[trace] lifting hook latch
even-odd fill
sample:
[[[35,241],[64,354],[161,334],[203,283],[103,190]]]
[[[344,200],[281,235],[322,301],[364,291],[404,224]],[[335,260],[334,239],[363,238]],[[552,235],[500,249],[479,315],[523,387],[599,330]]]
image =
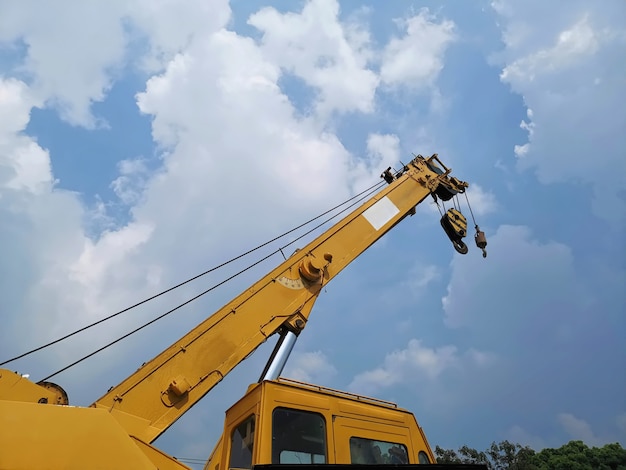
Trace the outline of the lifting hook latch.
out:
[[[483,258],[487,258],[487,253],[486,249],[487,243],[486,237],[483,231],[482,232],[477,224],[475,227],[476,231],[475,238],[476,246],[481,249],[483,254]]]

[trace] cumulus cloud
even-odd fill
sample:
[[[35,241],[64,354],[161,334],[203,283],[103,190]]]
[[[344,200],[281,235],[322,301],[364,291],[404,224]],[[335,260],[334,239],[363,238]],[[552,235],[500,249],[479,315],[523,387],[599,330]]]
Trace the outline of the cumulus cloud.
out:
[[[466,193],[473,211],[475,215],[486,215],[494,212],[498,209],[498,205],[494,192],[484,190],[481,186],[475,183],[471,183]]]
[[[528,142],[516,145],[514,149],[519,170],[534,169],[540,181],[546,183],[569,181],[589,185],[594,193],[594,211],[607,220],[623,225],[623,217],[614,218],[615,213],[624,214],[626,184],[621,176],[626,172],[626,140],[622,134],[626,124],[626,109],[620,104],[626,100],[626,90],[623,85],[626,66],[622,58],[626,52],[626,36],[623,31],[624,4],[618,1],[607,2],[600,8],[593,8],[586,2],[572,2],[565,13],[558,7],[560,12],[551,14],[542,2],[527,2],[523,6],[503,0],[492,3],[502,24],[505,49],[496,57],[504,63],[500,79],[510,85],[513,91],[522,95],[529,110],[528,117],[521,125],[528,133]]]
[[[3,2],[0,18],[0,44],[10,45],[20,43],[26,46],[25,57],[13,72],[27,77],[34,95],[45,104],[58,110],[62,118],[74,125],[90,127],[106,124],[91,112],[91,105],[104,99],[130,58],[130,49],[139,50],[138,42],[145,41],[143,54],[134,60],[153,69],[162,67],[177,52],[188,44],[197,31],[213,31],[224,26],[231,15],[227,1],[214,1],[210,3],[199,1],[187,2],[184,10],[174,1],[152,2],[144,0],[76,3],[69,1],[42,4],[31,0],[22,2]],[[179,21],[172,22],[174,11]],[[59,16],[58,11],[66,12]]]
[[[147,39],[147,45],[148,49],[140,60],[143,67],[148,71],[156,72],[163,68],[177,53],[185,49],[194,39],[197,34],[215,32],[227,26],[231,18],[231,11],[228,0],[212,0],[208,2],[203,0],[187,0],[183,9],[177,0],[164,0],[157,2],[149,0],[135,0],[125,2],[126,21],[130,23],[134,33]],[[171,20],[176,17],[176,21]]]
[[[75,196],[66,192],[55,190],[49,154],[31,138],[23,134],[32,107],[38,103],[29,87],[24,83],[14,79],[0,80],[0,181],[0,214],[3,222],[0,226],[0,237],[2,247],[12,247],[5,251],[4,261],[0,266],[2,277],[6,282],[3,286],[4,304],[10,313],[37,307],[37,311],[43,305],[35,305],[37,288],[45,279],[59,274],[59,269],[67,260],[65,256],[74,250],[72,244],[82,239],[66,232],[66,223],[78,229],[80,222],[80,204]],[[22,327],[29,327],[29,322],[24,320],[27,314],[14,320]],[[14,338],[6,337],[6,343],[12,342]]]
[[[389,134],[369,134],[367,140],[367,146],[368,154],[374,159],[372,167],[385,168],[385,165],[391,165],[398,162],[400,157],[399,146],[399,140],[398,136]]]
[[[272,7],[263,8],[249,18],[248,23],[262,32],[261,47],[266,57],[286,71],[293,74],[318,91],[317,111],[323,114],[333,111],[344,112],[352,111],[371,112],[374,108],[374,94],[379,81],[377,75],[368,68],[368,59],[371,54],[369,48],[369,40],[366,30],[353,22],[344,26],[339,20],[339,3],[335,0],[311,0],[306,2],[300,14],[290,13],[282,14]]]
[[[48,153],[32,139],[22,134],[30,118],[30,110],[39,103],[27,85],[23,82],[12,78],[4,79],[0,77],[0,185],[5,188],[0,194],[8,190],[33,194],[40,194],[50,189],[53,182],[52,173]]]
[[[367,136],[366,144],[367,152],[366,157],[355,157],[351,160],[350,169],[350,178],[353,192],[359,192],[371,187],[373,181],[379,181],[382,171],[389,167],[399,169],[400,153],[400,140],[398,136],[394,134],[384,134],[372,133]]]
[[[511,82],[518,81],[534,81],[537,73],[545,74],[574,65],[579,61],[587,59],[597,51],[599,45],[597,35],[590,26],[588,16],[586,15],[569,29],[560,32],[555,44],[548,48],[539,50],[514,61],[503,69],[500,76],[503,81]]]
[[[25,83],[14,78],[5,78],[3,77],[1,81],[0,96],[0,130],[4,135],[4,140],[11,134],[18,133],[24,130],[30,119],[30,112],[33,107],[41,103],[36,100],[31,91]]]
[[[586,444],[594,446],[603,444],[602,439],[601,439],[594,435],[590,425],[584,420],[577,417],[570,413],[560,413],[557,417],[559,423],[567,434],[569,435],[571,439],[580,440],[586,443]]]
[[[460,353],[456,346],[450,345],[434,348],[425,347],[420,339],[411,339],[405,349],[394,351],[386,355],[383,363],[380,367],[360,373],[354,377],[349,386],[350,390],[356,390],[366,393],[376,393],[382,389],[415,382],[435,381],[448,370],[457,370],[484,366],[496,359],[491,353],[469,350],[465,353]]]
[[[123,160],[118,163],[119,176],[111,183],[111,187],[117,196],[124,204],[131,205],[135,204],[139,201],[144,188],[150,175],[145,159],[139,158],[131,160]]]
[[[5,261],[1,266],[6,313],[13,317],[15,331],[21,331],[21,336],[8,335],[3,340],[4,352],[22,350],[32,341],[40,342],[68,332],[67,324],[84,324],[81,320],[72,322],[68,321],[77,317],[87,320],[110,312],[113,307],[127,304],[141,289],[132,293],[133,289],[145,284],[144,273],[139,266],[121,268],[130,258],[130,251],[149,237],[149,228],[132,224],[117,232],[103,232],[99,241],[92,241],[84,232],[84,220],[103,216],[86,211],[77,194],[55,188],[49,152],[23,133],[31,109],[37,103],[30,88],[22,82],[12,79],[0,81],[0,122],[10,123],[0,127],[0,215],[3,221],[0,228],[2,246],[11,248],[3,252]],[[127,289],[121,299],[108,291],[113,277]]]
[[[91,126],[95,125],[95,120],[90,111],[91,102],[102,100],[112,83],[111,74],[123,61],[125,42],[123,29],[119,16],[119,10],[105,3],[58,4],[37,4],[33,2],[3,2],[3,13],[0,18],[0,42],[11,43],[21,40],[28,48],[22,66],[24,72],[33,79],[33,91],[41,99],[52,103],[70,123]],[[67,15],[54,15],[59,9],[67,11]],[[67,70],[74,70],[73,74],[68,74]]]
[[[298,354],[294,354],[290,359],[282,376],[291,378],[296,380],[313,383],[325,384],[337,374],[337,370],[334,365],[330,362],[328,357],[322,351],[314,351]]]
[[[322,131],[310,120],[297,118],[294,108],[278,86],[279,69],[268,61],[253,41],[228,31],[222,31],[203,38],[174,59],[163,74],[151,78],[144,93],[137,97],[141,111],[153,117],[153,137],[162,147],[168,149],[159,175],[147,184],[144,201],[132,210],[136,218],[152,220],[166,214],[181,227],[191,219],[196,219],[197,230],[205,230],[206,240],[214,242],[230,229],[244,238],[253,226],[257,235],[275,232],[277,224],[285,222],[290,209],[298,207],[303,215],[322,202],[334,201],[349,193],[346,183],[351,157],[334,134]],[[252,205],[256,208],[242,216],[236,211],[226,210],[225,204],[232,208]],[[176,238],[176,228],[155,235]],[[251,189],[255,195],[251,201]],[[240,168],[246,171],[231,171]],[[262,215],[274,214],[269,218]]]
[[[404,36],[392,38],[385,47],[382,56],[380,71],[381,80],[385,84],[393,87],[398,86],[406,87],[410,89],[420,89],[430,87],[443,68],[443,57],[448,47],[454,39],[454,22],[445,19],[440,21],[426,9],[422,9],[418,14],[408,18],[397,20],[397,24],[404,30]]]

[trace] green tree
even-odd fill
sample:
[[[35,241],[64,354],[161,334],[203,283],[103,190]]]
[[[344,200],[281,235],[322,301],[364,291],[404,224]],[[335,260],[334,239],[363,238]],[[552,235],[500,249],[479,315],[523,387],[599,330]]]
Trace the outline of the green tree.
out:
[[[532,459],[535,453],[529,446],[523,447],[519,444],[515,444],[507,440],[497,443],[493,442],[487,452],[489,456],[491,464],[491,469],[496,470],[535,470],[538,468],[532,463]]]
[[[484,452],[480,452],[467,446],[464,446],[459,449],[459,453],[462,457],[462,463],[469,464],[486,464],[490,469],[490,463],[486,453]]]
[[[626,450],[621,447],[619,443],[608,444],[602,447],[589,447],[581,441],[571,441],[557,449],[544,449],[536,454],[532,460],[539,470],[626,470]]]
[[[444,464],[458,464],[462,462],[455,451],[450,449],[444,449],[437,445],[435,449],[435,453],[437,461],[437,463]]]
[[[533,450],[527,447],[523,447],[518,444],[513,444],[507,441],[503,441],[497,445],[494,441],[489,449],[483,452],[466,446],[459,448],[458,453],[453,450],[446,449],[436,446],[435,452],[438,463],[461,464],[485,464],[489,470],[536,470],[536,467],[531,464],[529,460],[534,454]]]
[[[558,448],[546,448],[537,453],[529,447],[523,447],[505,440],[499,443],[493,442],[489,448],[482,452],[464,445],[456,451],[442,448],[437,445],[435,451],[438,463],[461,464],[485,464],[489,470],[626,470],[626,451],[619,443],[608,444],[602,447],[589,447],[581,441],[572,441]]]

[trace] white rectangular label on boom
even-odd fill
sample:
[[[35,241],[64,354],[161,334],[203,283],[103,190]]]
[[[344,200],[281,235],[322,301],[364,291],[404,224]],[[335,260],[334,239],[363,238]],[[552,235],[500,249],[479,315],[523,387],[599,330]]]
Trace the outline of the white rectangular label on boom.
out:
[[[397,214],[400,212],[399,210],[389,198],[385,196],[365,211],[364,210],[363,215],[369,223],[373,226],[375,230],[379,230],[383,226]]]

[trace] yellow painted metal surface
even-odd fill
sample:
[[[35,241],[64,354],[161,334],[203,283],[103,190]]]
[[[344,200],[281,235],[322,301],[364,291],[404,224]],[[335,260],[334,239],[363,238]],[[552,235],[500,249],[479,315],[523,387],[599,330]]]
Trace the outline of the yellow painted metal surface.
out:
[[[149,444],[148,444],[132,436],[131,437],[138,447],[150,460],[160,470],[189,470],[189,467],[180,462],[167,454]]]
[[[174,469],[182,470],[189,468],[148,445],[135,442],[109,413],[101,409],[51,405],[0,400],[0,470],[34,470],[38,469],[61,470],[82,470],[86,469],[103,470],[135,469],[139,470]]]
[[[6,369],[0,369],[0,400],[12,400],[25,402],[42,403],[55,403],[56,394],[49,390],[36,384],[17,373]]]
[[[127,468],[153,470],[157,467],[145,456],[111,415],[103,410],[79,408],[6,401],[0,401],[0,468],[17,470],[50,469],[82,470],[86,468],[95,469],[118,469]]]
[[[271,335],[283,327],[298,331],[304,327],[314,303],[323,286],[403,218],[414,213],[416,206],[441,184],[463,191],[467,184],[449,176],[449,172],[434,168],[436,158],[425,159],[419,156],[405,167],[405,171],[364,204],[316,239],[304,247],[187,334],[95,402],[93,406],[112,410],[112,415],[122,417],[119,423],[144,442],[151,442],[200,399],[227,374]]]
[[[239,425],[254,414],[255,430],[252,464],[286,463],[276,461],[277,456],[272,447],[277,439],[273,416],[275,410],[291,410],[310,413],[320,416],[325,424],[324,457],[325,463],[349,464],[354,462],[351,445],[351,439],[389,443],[407,449],[407,463],[418,463],[419,453],[427,455],[431,463],[435,461],[432,451],[413,414],[393,403],[284,379],[277,381],[268,381],[251,388],[243,398],[227,411],[224,432],[220,443],[204,469],[210,470],[227,469],[233,466],[231,460],[232,445],[239,445],[232,437]],[[302,454],[294,455],[302,459]]]

